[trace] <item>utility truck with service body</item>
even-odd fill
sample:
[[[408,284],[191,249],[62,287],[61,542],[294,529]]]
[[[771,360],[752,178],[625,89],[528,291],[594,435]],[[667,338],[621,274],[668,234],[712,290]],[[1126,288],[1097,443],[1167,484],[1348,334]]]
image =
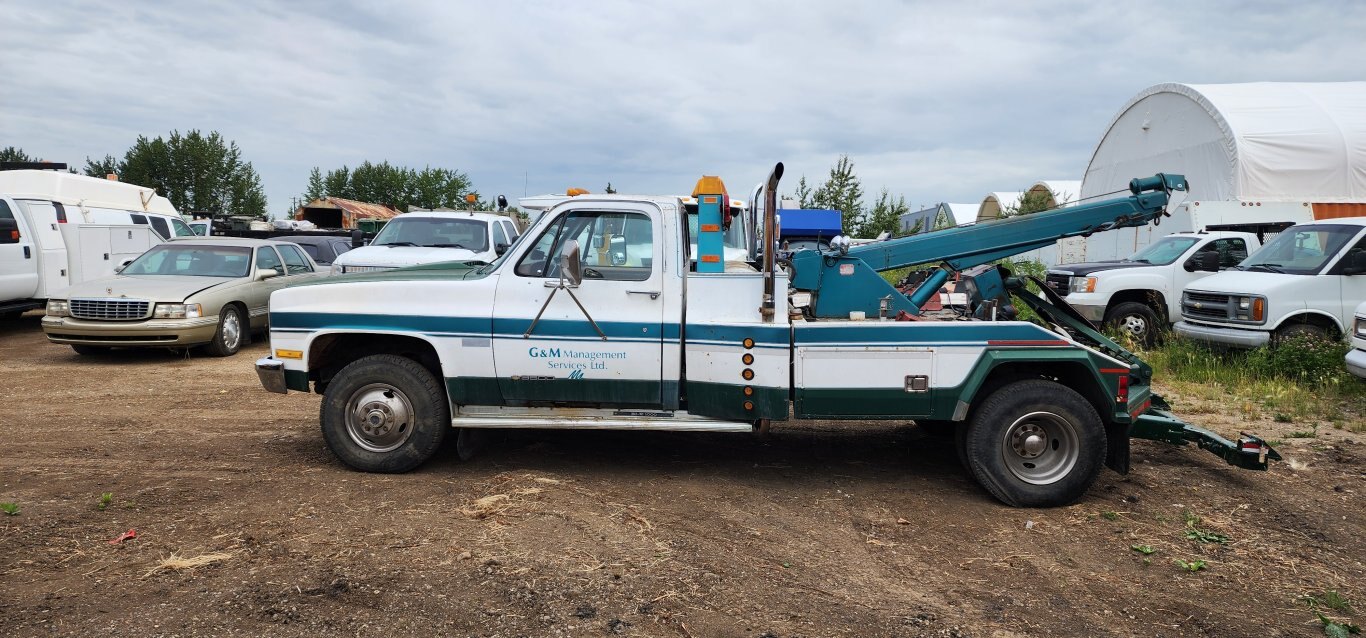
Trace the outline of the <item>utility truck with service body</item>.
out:
[[[1249,348],[1272,344],[1301,335],[1344,340],[1352,333],[1353,309],[1366,297],[1366,217],[1348,217],[1299,224],[1287,228],[1236,267],[1188,285],[1181,296],[1182,320],[1174,325],[1175,332],[1185,338],[1222,347]]]
[[[1230,231],[1177,232],[1162,238],[1122,260],[1061,265],[1049,269],[1046,274],[1046,284],[1091,322],[1104,324],[1122,331],[1147,347],[1153,345],[1159,333],[1181,318],[1180,293],[1186,285],[1220,270],[1235,266],[1262,245],[1258,233]]]
[[[481,428],[533,428],[761,432],[787,419],[911,420],[954,430],[959,453],[979,484],[1003,502],[1021,507],[1071,503],[1088,489],[1104,465],[1126,473],[1131,437],[1196,444],[1243,468],[1262,469],[1278,455],[1254,435],[1233,441],[1178,420],[1151,390],[1151,367],[1103,336],[1055,295],[1038,296],[995,261],[1070,236],[1147,223],[1163,213],[1171,189],[1185,189],[1182,177],[1169,175],[1134,181],[1130,197],[849,248],[845,241],[826,251],[800,251],[783,270],[776,267],[776,189],[783,165],[778,164],[763,185],[763,224],[745,234],[770,239],[765,250],[748,247],[754,269],[725,268],[723,236],[732,224],[759,224],[730,217],[725,188],[713,178],[698,183],[697,255],[681,197],[575,196],[548,208],[522,240],[490,265],[448,263],[348,276],[276,291],[271,298],[271,356],[256,362],[261,383],[271,392],[312,391],[323,394],[320,417],[325,442],[343,462],[365,471],[400,472],[420,466],[452,434],[463,452]],[[913,292],[904,295],[885,281],[878,271],[918,264],[938,264]],[[961,272],[967,307],[929,310],[951,272]],[[1016,320],[1015,303],[1027,304],[1041,319],[1039,323]],[[789,295],[807,300],[802,308],[788,302]]]

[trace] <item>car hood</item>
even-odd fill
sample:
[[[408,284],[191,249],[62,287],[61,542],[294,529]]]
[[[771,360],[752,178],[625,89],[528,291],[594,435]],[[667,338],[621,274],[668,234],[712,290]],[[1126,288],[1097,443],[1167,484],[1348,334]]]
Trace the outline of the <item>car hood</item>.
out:
[[[1186,290],[1220,293],[1269,295],[1275,291],[1292,289],[1305,284],[1307,276],[1256,271],[1242,271],[1230,270],[1221,272],[1199,280],[1187,286]]]
[[[478,259],[480,253],[465,249],[410,246],[369,246],[351,250],[336,258],[333,263],[345,266],[371,266],[398,267],[446,261],[466,261]]]
[[[1103,271],[1123,269],[1162,267],[1147,263],[1139,262],[1105,261],[1107,262],[1089,262],[1058,265],[1048,269],[1049,273],[1068,273],[1074,276],[1084,276]]]
[[[112,277],[89,281],[70,287],[65,291],[66,298],[118,298],[143,299],[157,301],[178,302],[206,289],[236,281],[241,278],[225,277],[141,275],[128,276],[116,275]]]

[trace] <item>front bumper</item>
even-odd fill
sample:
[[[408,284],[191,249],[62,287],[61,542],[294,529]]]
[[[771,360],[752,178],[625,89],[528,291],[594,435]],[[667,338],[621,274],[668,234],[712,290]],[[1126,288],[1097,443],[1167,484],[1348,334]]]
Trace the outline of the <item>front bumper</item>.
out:
[[[1082,303],[1075,303],[1069,298],[1064,298],[1072,307],[1088,320],[1098,325],[1103,322],[1106,309],[1105,305],[1090,305]]]
[[[1217,327],[1185,321],[1179,321],[1174,326],[1174,331],[1182,337],[1196,341],[1207,343],[1240,348],[1254,348],[1268,345],[1271,338],[1271,333],[1267,331]]]
[[[267,357],[256,361],[256,371],[261,384],[268,391],[287,395],[288,389],[283,362]]]
[[[181,347],[208,343],[212,341],[217,331],[218,315],[191,319],[151,319],[139,321],[99,321],[62,317],[44,316],[41,321],[42,328],[51,342],[62,344],[77,344],[124,347],[147,346]]]
[[[1345,358],[1346,365],[1349,371],[1356,376],[1366,379],[1366,350],[1357,348],[1349,351]]]

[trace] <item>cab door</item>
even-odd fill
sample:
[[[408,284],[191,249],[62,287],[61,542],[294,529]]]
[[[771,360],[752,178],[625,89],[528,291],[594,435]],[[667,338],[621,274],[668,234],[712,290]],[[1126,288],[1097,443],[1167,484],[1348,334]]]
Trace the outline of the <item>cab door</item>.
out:
[[[602,208],[561,211],[536,237],[528,237],[496,285],[493,326],[495,367],[504,402],[510,405],[548,405],[594,407],[662,407],[663,300],[661,296],[666,245],[658,208],[644,210],[638,205],[604,204]],[[561,283],[561,253],[577,243],[583,280],[576,286]]]
[[[0,199],[0,218],[14,224],[13,230],[8,223],[4,225],[4,236],[0,236],[0,304],[11,301],[30,299],[37,295],[39,279],[39,268],[38,249],[32,229],[23,217],[16,215],[11,203]]]

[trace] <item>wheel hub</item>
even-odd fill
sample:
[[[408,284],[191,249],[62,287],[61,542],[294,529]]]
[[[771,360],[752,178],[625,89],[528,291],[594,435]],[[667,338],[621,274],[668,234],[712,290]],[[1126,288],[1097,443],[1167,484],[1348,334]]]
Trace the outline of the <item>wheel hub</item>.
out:
[[[1026,424],[1016,429],[1012,437],[1012,445],[1016,453],[1023,458],[1037,458],[1045,451],[1047,444],[1047,437],[1041,428],[1033,424]]]
[[[1141,336],[1147,332],[1147,322],[1141,317],[1131,315],[1124,318],[1122,325],[1123,329],[1135,336]]]
[[[1075,465],[1080,455],[1080,438],[1073,424],[1066,417],[1047,411],[1040,411],[1023,415],[1006,428],[1001,453],[1003,461],[1010,472],[1024,482],[1039,485],[1051,484],[1065,477]]]
[[[382,383],[365,385],[352,394],[347,406],[347,430],[353,441],[366,450],[374,452],[385,452],[398,448],[407,440],[413,430],[412,425],[415,414],[407,397],[395,387]]]

